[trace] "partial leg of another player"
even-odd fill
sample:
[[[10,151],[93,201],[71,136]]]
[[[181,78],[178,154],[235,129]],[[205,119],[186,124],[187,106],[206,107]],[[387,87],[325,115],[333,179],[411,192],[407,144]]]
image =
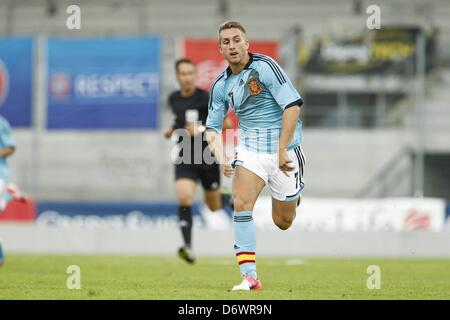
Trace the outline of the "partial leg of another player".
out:
[[[214,190],[205,190],[205,201],[209,210],[206,211],[203,216],[208,227],[214,230],[229,230],[231,227],[231,220],[230,216],[223,207],[223,203],[221,198],[220,189]]]
[[[209,209],[214,212],[219,210],[223,208],[222,207],[221,194],[219,189],[214,189],[216,190],[205,190],[205,201]]]
[[[179,248],[178,255],[188,263],[194,263],[195,259],[192,253],[191,247],[192,237],[192,205],[197,183],[195,180],[186,178],[181,178],[176,180],[176,192],[179,206],[178,210],[180,227],[184,243],[184,247]]]
[[[205,192],[204,194],[205,202],[209,209],[214,212],[221,209],[222,205],[220,191],[221,175],[219,166],[216,164],[206,165],[208,164],[203,164],[198,171],[200,180],[203,188]]]
[[[209,226],[216,230],[224,230],[230,228],[230,221],[229,217],[226,212],[223,208],[223,205],[220,190],[221,176],[220,169],[218,165],[203,165],[203,167],[199,174],[201,182],[205,192],[204,193],[205,202],[211,212],[204,216]]]
[[[236,168],[233,180],[234,211],[233,218],[233,224],[235,244],[235,253],[240,269],[241,274],[244,278],[240,284],[233,287],[232,290],[261,290],[262,286],[258,278],[256,270],[256,232],[253,217],[253,211],[254,205],[260,193],[265,185],[265,181],[249,170],[240,166]]]
[[[220,191],[220,195],[223,206],[223,207],[228,206],[232,209],[230,210],[234,210],[234,203],[232,195],[230,190],[226,187],[222,187]]]

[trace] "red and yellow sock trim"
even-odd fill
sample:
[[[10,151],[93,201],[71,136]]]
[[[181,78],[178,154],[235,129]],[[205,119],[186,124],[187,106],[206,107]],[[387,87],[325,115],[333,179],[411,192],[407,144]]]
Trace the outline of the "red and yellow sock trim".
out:
[[[240,252],[236,254],[237,261],[239,265],[246,263],[255,263],[256,261],[256,256],[255,252]]]

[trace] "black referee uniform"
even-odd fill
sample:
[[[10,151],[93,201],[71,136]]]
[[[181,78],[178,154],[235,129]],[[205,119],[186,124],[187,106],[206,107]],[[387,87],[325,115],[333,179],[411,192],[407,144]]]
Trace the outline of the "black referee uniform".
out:
[[[209,191],[218,189],[220,186],[220,169],[218,163],[209,164],[205,163],[204,154],[206,149],[213,159],[206,140],[203,132],[191,138],[191,150],[190,163],[175,164],[175,180],[186,178],[196,181],[196,183],[199,179],[204,189]],[[208,112],[209,93],[197,87],[194,95],[187,97],[183,97],[178,89],[169,96],[168,102],[175,116],[175,122],[172,129],[181,129],[185,127],[186,123],[186,113],[190,110],[197,110],[199,115],[197,121],[201,121],[202,125],[205,126]],[[199,144],[200,142],[202,146],[201,164],[195,164],[194,159],[194,150],[197,151],[194,146]],[[183,157],[183,150],[181,150],[179,156]],[[199,139],[202,141],[197,141]]]

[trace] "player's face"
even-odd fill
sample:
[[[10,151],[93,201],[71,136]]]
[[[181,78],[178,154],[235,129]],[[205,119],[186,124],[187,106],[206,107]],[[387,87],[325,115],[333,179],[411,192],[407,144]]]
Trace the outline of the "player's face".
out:
[[[234,65],[239,65],[247,55],[248,53],[249,44],[245,34],[239,29],[235,28],[227,29],[221,31],[219,41],[219,45],[220,51],[229,64]]]
[[[178,66],[177,77],[177,78],[182,89],[187,89],[187,90],[195,88],[196,84],[196,70],[194,65],[189,63],[182,63]]]

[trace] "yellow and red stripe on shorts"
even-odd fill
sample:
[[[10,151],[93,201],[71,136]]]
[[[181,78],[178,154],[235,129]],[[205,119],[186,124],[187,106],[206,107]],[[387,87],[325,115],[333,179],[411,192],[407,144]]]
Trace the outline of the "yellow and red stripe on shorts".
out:
[[[246,263],[255,263],[256,259],[256,255],[255,252],[240,252],[236,254],[237,261],[239,265]]]

